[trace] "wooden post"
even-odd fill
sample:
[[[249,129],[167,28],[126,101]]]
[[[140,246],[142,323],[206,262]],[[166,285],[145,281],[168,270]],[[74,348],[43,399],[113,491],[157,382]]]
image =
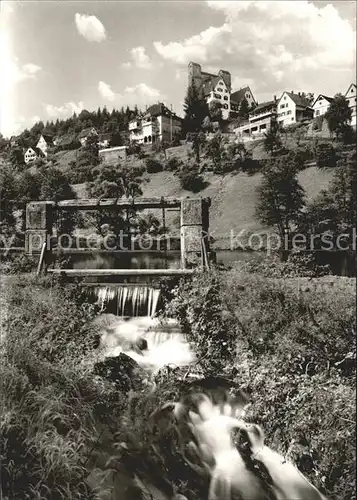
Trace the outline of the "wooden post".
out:
[[[51,246],[51,242],[53,218],[52,211],[53,213],[53,202],[44,201],[42,202],[31,202],[27,204],[26,211],[26,225],[25,248],[26,253],[31,254],[36,254],[41,253],[45,243],[45,249],[50,250]]]
[[[205,249],[205,253],[208,253],[209,248],[208,233],[208,210],[210,203],[210,199],[192,198],[182,199],[181,206],[181,225],[180,229],[181,243],[181,264],[184,269],[192,263],[195,259],[200,258],[202,259],[203,245]]]

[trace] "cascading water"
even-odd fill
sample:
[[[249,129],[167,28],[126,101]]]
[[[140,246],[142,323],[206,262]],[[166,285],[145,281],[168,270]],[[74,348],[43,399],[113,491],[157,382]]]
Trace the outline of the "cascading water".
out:
[[[145,285],[135,285],[109,286],[103,286],[93,287],[91,293],[95,296],[102,311],[107,310],[114,310],[117,317],[136,317],[141,316],[154,317],[156,313],[161,290]]]

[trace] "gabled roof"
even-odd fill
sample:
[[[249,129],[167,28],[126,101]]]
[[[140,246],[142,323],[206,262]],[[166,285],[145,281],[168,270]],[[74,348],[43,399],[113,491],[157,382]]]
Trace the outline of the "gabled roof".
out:
[[[48,133],[41,133],[40,136],[39,141],[41,137],[42,136],[47,143],[52,143],[53,141],[53,135]]]
[[[312,108],[319,99],[321,97],[330,103],[333,101],[333,98],[322,94],[319,94],[311,106]]]
[[[251,90],[247,85],[246,87],[242,88],[237,91],[233,92],[230,97],[231,101],[232,101],[237,104],[239,104],[245,99],[245,95],[247,91],[249,91],[254,101],[255,101],[254,97]]]
[[[303,96],[295,93],[285,91],[282,95],[287,94],[294,102],[297,106],[306,107],[311,107],[311,105],[307,99]]]
[[[32,149],[38,156],[42,156],[43,154],[42,150],[38,148],[35,146],[30,146],[26,148],[25,149],[25,153],[30,149]]]
[[[347,95],[351,88],[352,87],[356,88],[356,84],[355,83],[351,83],[348,88],[345,94],[346,95]]]
[[[158,103],[153,105],[152,105],[148,108],[144,114],[144,117],[148,116],[148,115],[152,117],[165,116],[172,117],[178,120],[182,119],[179,117],[162,103]]]
[[[78,139],[85,138],[90,134],[92,130],[95,130],[96,134],[97,133],[96,129],[93,127],[89,127],[84,129],[78,134]]]
[[[203,92],[205,96],[209,95],[211,91],[213,91],[216,86],[221,79],[222,78],[218,76],[214,76],[211,78],[206,80],[203,84]]]
[[[262,110],[276,107],[277,103],[277,102],[273,100],[271,101],[267,101],[257,105],[251,113],[253,114],[256,112],[262,111]]]

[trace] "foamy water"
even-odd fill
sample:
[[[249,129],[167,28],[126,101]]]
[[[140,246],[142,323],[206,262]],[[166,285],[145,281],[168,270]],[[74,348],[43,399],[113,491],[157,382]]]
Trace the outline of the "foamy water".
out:
[[[117,356],[121,353],[125,353],[132,358],[141,366],[149,368],[154,372],[167,365],[184,366],[193,362],[195,357],[185,337],[181,332],[177,323],[172,320],[168,320],[163,323],[156,318],[148,317],[136,317],[128,319],[121,318],[110,315],[102,315],[98,320],[104,323],[101,327],[101,337],[100,348],[105,357],[113,356]],[[147,342],[147,348],[142,350],[135,347],[143,340]]]

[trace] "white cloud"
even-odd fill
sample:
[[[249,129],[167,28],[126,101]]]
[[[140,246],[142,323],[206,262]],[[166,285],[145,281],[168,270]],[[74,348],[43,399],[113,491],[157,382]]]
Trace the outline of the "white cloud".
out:
[[[54,118],[60,118],[69,117],[73,115],[73,113],[79,114],[84,108],[84,104],[82,100],[77,103],[71,101],[64,104],[60,106],[57,106],[50,104],[45,105],[45,109],[49,117]]]
[[[166,44],[159,41],[154,42],[155,49],[162,58],[184,66],[191,60],[203,64],[205,70],[210,63],[217,70],[221,68],[230,70],[233,77],[238,76],[243,81],[250,79],[260,91],[273,92],[285,86],[296,85],[302,90],[309,91],[309,86],[320,86],[334,78],[335,73],[341,71],[350,79],[355,66],[355,44],[356,34],[349,21],[342,19],[335,7],[330,4],[318,6],[305,0],[297,1],[207,1],[209,8],[222,12],[226,18],[220,27],[210,27],[200,33],[180,41],[172,41]]]
[[[119,105],[127,105],[132,106],[137,105],[143,107],[155,103],[159,101],[164,101],[166,98],[159,90],[149,86],[144,83],[140,83],[132,87],[126,87],[122,94],[118,94],[116,100]]]
[[[102,81],[100,81],[98,85],[98,89],[102,97],[103,97],[109,101],[113,101],[115,98],[115,94],[112,90],[110,86],[106,83]]]
[[[75,22],[78,32],[86,39],[91,42],[101,42],[107,38],[106,31],[104,26],[99,19],[95,16],[90,16],[83,14],[75,13]]]
[[[149,57],[146,53],[146,49],[142,46],[138,46],[131,49],[130,52],[132,60],[133,61],[126,62],[122,64],[122,67],[127,68],[134,66],[141,69],[148,69],[152,68],[152,64]]]
[[[11,19],[14,9],[6,2],[1,10],[0,26],[0,96],[1,109],[0,132],[6,136],[13,134],[20,129],[22,121],[15,115],[16,89],[16,85],[27,80],[35,80],[41,70],[40,66],[32,63],[21,64],[12,51],[11,37],[8,31],[12,21]]]

